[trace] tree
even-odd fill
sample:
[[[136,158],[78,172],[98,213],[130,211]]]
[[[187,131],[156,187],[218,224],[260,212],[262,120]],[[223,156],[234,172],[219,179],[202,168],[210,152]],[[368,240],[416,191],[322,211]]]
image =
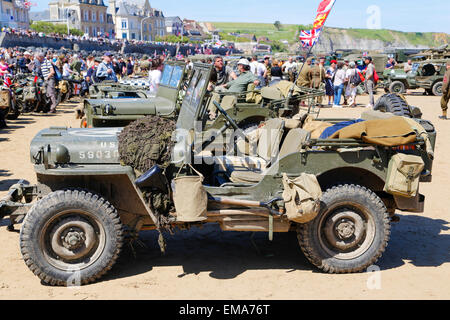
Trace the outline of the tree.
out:
[[[282,26],[281,22],[279,21],[275,21],[274,25],[277,30],[280,31],[280,30]]]
[[[47,22],[41,21],[33,21],[33,22],[30,26],[31,29],[37,32],[42,32],[46,34],[52,33],[61,34],[67,34],[67,26],[63,24],[55,24]],[[75,29],[70,29],[70,34],[75,35],[80,35],[80,36],[84,34],[81,30]]]

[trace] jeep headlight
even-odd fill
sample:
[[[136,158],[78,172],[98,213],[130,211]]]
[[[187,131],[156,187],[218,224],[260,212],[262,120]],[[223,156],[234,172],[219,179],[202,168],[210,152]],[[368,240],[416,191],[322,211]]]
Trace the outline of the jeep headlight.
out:
[[[391,70],[391,75],[395,75],[395,71],[393,70]]]
[[[104,107],[104,114],[107,115],[112,115],[114,114],[113,110],[114,112],[114,107],[109,104],[106,104]]]

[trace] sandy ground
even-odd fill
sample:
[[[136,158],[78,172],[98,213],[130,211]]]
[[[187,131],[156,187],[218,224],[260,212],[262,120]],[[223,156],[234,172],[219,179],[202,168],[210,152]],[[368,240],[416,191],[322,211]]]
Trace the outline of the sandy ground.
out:
[[[393,225],[391,239],[386,252],[377,263],[380,272],[345,275],[329,275],[318,272],[305,258],[298,247],[295,234],[276,234],[272,243],[268,241],[267,234],[256,234],[254,240],[261,253],[256,250],[251,241],[251,233],[222,232],[214,225],[175,234],[168,239],[168,253],[162,257],[158,249],[155,232],[141,232],[141,239],[147,248],[137,246],[135,257],[131,249],[126,248],[117,264],[100,282],[79,288],[58,288],[43,285],[28,269],[22,260],[19,249],[19,233],[6,231],[7,220],[0,223],[0,299],[244,299],[450,299],[450,221],[449,213],[450,157],[450,122],[436,119],[440,113],[439,98],[415,94],[407,97],[410,104],[421,107],[426,119],[432,120],[438,130],[438,136],[432,183],[422,184],[421,191],[427,198],[424,214],[401,213],[401,222]],[[35,183],[35,177],[29,156],[30,141],[37,132],[50,126],[79,127],[79,121],[74,119],[73,105],[65,105],[58,108],[61,112],[54,116],[37,114],[21,116],[18,120],[9,122],[10,129],[0,131],[0,197],[4,196],[10,185],[22,178]],[[364,108],[348,109],[324,109],[321,115],[339,117],[357,117]],[[368,97],[359,97],[359,102],[366,103]]]

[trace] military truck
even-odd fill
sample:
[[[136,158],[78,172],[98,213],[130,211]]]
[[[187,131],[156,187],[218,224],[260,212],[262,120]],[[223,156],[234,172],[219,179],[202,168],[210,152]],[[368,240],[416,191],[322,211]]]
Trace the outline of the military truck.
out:
[[[403,69],[399,69],[385,70],[383,85],[386,92],[397,93],[404,93],[410,89],[416,89],[423,88],[427,94],[431,95],[442,96],[442,89],[443,81],[446,70],[446,64],[448,60],[427,60],[425,61],[417,62],[413,63],[412,71],[405,73]]]
[[[447,44],[445,44],[441,46],[440,47],[427,49],[415,54],[411,55],[410,57],[411,59],[416,61],[427,60],[433,60],[450,59],[450,49]]]
[[[237,146],[227,154],[208,153],[207,149],[214,139],[194,141],[196,134],[202,135],[208,114],[202,103],[203,83],[209,80],[208,68],[204,68],[190,80],[173,136],[174,145],[169,150],[172,154],[169,166],[163,167],[156,165],[141,175],[133,167],[120,164],[118,135],[124,128],[73,129],[54,127],[39,132],[31,142],[30,157],[37,176],[37,185],[30,185],[23,181],[12,187],[7,197],[0,202],[0,217],[9,217],[12,225],[21,222],[20,249],[25,263],[43,283],[61,286],[87,284],[95,281],[113,267],[123,247],[125,234],[131,238],[142,230],[158,230],[161,250],[165,251],[164,230],[186,229],[208,223],[217,223],[224,231],[239,231],[266,232],[272,241],[274,233],[296,231],[300,247],[310,262],[325,273],[351,273],[363,271],[375,263],[386,249],[390,233],[390,218],[394,219],[395,211],[423,212],[425,197],[419,193],[419,180],[431,174],[434,143],[430,145],[426,135],[412,131],[406,144],[384,144],[368,140],[369,134],[357,138],[313,138],[301,120],[295,125],[281,118],[271,119],[261,126],[255,154],[237,153]],[[150,198],[158,195],[174,204],[174,210],[164,211],[154,210],[154,202],[145,201],[150,193]],[[220,131],[239,128],[228,113],[215,101],[220,113],[227,119]],[[346,119],[314,119],[320,123],[336,123]],[[394,124],[386,122],[386,129],[399,129]],[[398,117],[381,121],[402,121],[407,118]],[[247,134],[245,141],[253,140]]]
[[[161,76],[161,81],[157,92],[155,96],[149,96],[142,91],[133,88],[136,97],[130,96],[119,99],[115,98],[107,98],[85,99],[84,104],[84,111],[85,119],[82,120],[82,127],[117,127],[124,126],[133,121],[147,115],[157,115],[165,117],[174,117],[179,109],[184,92],[183,87],[187,76],[187,71],[184,62],[168,62],[165,67]],[[124,88],[122,85],[111,89],[112,90],[119,90],[119,88]],[[121,95],[130,95],[130,92],[120,92]],[[112,92],[118,93],[118,91],[109,91],[110,96]],[[103,93],[108,90],[103,89]]]

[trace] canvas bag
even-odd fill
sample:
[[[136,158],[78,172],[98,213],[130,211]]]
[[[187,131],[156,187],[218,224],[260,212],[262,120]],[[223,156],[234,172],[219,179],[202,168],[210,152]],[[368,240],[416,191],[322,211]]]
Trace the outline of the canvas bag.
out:
[[[34,86],[28,86],[24,88],[24,100],[27,101],[32,101],[36,100],[36,87]]]
[[[206,191],[204,188],[202,183],[204,179],[202,174],[189,165],[199,176],[185,176],[179,177],[179,173],[183,167],[181,167],[177,175],[173,180],[172,185],[173,195],[173,199],[177,215],[177,221],[184,222],[199,222],[205,220],[207,217],[207,209],[208,199]]]
[[[398,153],[391,158],[388,167],[388,172],[386,181],[384,191],[394,195],[406,197],[416,197],[419,185],[420,175],[424,168],[424,162],[420,156]]]
[[[299,223],[306,223],[312,221],[317,216],[320,211],[320,199],[322,196],[322,191],[315,175],[303,173],[298,177],[294,179],[289,179],[285,172],[283,175],[283,186],[284,184],[283,198],[285,205],[287,218],[291,221]]]
[[[0,90],[0,108],[4,109],[9,107],[11,103],[11,98],[9,90]]]

